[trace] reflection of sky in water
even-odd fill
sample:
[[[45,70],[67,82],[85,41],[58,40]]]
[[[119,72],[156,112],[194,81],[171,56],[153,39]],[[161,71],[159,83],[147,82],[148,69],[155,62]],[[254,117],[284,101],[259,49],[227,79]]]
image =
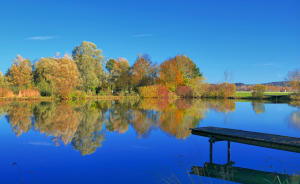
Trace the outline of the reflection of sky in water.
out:
[[[300,131],[293,123],[298,121],[293,121],[297,108],[284,104],[259,104],[264,106],[265,112],[261,113],[255,112],[252,102],[217,102],[179,102],[167,105],[163,102],[141,104],[132,106],[127,104],[118,106],[103,104],[91,104],[83,107],[78,105],[68,106],[45,106],[39,107],[35,105],[8,107],[3,110],[12,117],[2,117],[0,121],[0,143],[1,147],[0,168],[0,183],[53,183],[200,183],[205,182],[224,183],[224,181],[201,177],[187,175],[192,166],[200,166],[209,161],[209,146],[208,139],[203,137],[190,135],[188,129],[197,126],[215,126],[299,137]],[[231,143],[231,160],[235,162],[234,166],[264,171],[286,173],[300,173],[300,154],[289,152],[235,143]],[[214,163],[225,164],[227,160],[226,142],[217,142],[214,146]],[[28,125],[28,119],[34,119],[32,126]],[[32,113],[39,116],[43,120],[32,117]],[[29,116],[25,116],[29,111]]]

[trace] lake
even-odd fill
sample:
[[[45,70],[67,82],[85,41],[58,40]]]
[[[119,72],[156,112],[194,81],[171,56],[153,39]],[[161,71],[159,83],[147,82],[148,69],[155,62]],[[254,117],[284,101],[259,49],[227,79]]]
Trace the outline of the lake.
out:
[[[170,102],[165,100],[144,100],[140,101],[90,101],[83,103],[21,102],[0,102],[0,143],[1,147],[0,160],[0,183],[110,183],[212,183],[231,183],[240,182],[246,176],[258,183],[298,183],[300,176],[300,154],[291,152],[231,142],[230,164],[228,163],[227,142],[223,141],[214,143],[213,158],[213,163],[210,163],[209,140],[205,137],[191,135],[190,128],[212,126],[282,135],[300,138],[300,111],[299,107],[283,103],[272,103],[225,100],[178,100]],[[205,166],[203,176],[190,174],[194,166],[202,168]]]

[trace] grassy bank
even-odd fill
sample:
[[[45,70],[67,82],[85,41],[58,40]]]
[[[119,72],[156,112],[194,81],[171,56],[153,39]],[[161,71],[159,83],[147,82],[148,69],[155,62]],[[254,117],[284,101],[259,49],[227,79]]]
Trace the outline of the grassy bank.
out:
[[[0,101],[51,101],[55,98],[51,97],[46,97],[40,96],[42,97],[0,97]]]
[[[21,97],[15,96],[13,97],[0,97],[0,101],[51,101],[60,100],[59,98],[55,97],[46,97],[42,96],[38,97]],[[109,95],[105,96],[88,96],[84,97],[84,99],[89,100],[116,100],[133,99],[139,99],[139,96],[118,96]],[[68,99],[66,99],[67,101],[70,100],[72,101],[72,97]],[[73,99],[73,100],[77,100],[75,99]]]
[[[48,101],[59,100],[59,98],[53,97],[41,97],[43,96],[37,97],[19,97],[15,96],[13,97],[0,97],[0,101]],[[140,98],[138,95],[129,96],[125,96],[121,95],[120,96],[106,95],[102,95],[96,96],[85,96],[84,99],[91,100],[124,100],[124,99],[128,100],[132,99],[136,100]],[[264,94],[264,98],[262,99],[271,100],[290,100],[289,98],[290,92],[265,92]],[[236,91],[234,99],[241,99],[250,100],[254,99],[252,96],[252,92],[248,91]],[[65,100],[70,100],[72,101],[72,98],[68,99]],[[77,100],[75,99],[77,98],[73,99],[73,100]]]
[[[264,99],[279,98],[283,98],[287,99],[289,97],[287,96],[291,94],[290,92],[265,92],[264,95]],[[252,92],[248,91],[237,91],[235,94],[235,98],[238,99],[253,99],[252,94]]]

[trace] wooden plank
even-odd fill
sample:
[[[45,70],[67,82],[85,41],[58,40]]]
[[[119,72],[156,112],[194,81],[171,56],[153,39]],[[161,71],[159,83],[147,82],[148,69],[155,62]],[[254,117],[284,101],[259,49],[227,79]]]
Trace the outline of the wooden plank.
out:
[[[227,140],[235,142],[265,147],[273,148],[278,149],[300,153],[300,138],[284,136],[264,133],[255,132],[240,130],[226,128],[212,127],[202,127],[200,128],[193,128],[192,130],[192,134],[197,135],[208,137],[211,137],[223,140]]]

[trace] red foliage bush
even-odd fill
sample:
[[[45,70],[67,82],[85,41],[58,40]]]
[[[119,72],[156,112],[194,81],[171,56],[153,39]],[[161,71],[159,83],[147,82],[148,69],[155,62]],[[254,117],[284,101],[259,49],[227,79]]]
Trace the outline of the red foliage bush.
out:
[[[161,98],[169,98],[169,92],[167,88],[165,86],[159,85],[158,90],[158,97]]]
[[[26,89],[24,90],[20,90],[18,96],[19,97],[38,97],[40,96],[40,92],[38,90],[32,89]]]
[[[8,89],[4,88],[0,88],[0,97],[14,97],[14,95],[12,91]]]
[[[191,87],[185,86],[178,86],[175,91],[177,95],[184,98],[191,97],[193,96],[193,91]]]

